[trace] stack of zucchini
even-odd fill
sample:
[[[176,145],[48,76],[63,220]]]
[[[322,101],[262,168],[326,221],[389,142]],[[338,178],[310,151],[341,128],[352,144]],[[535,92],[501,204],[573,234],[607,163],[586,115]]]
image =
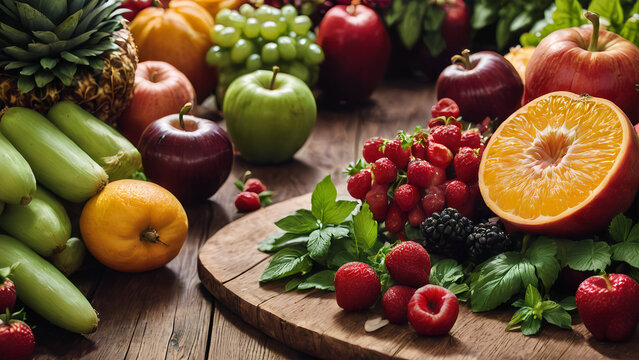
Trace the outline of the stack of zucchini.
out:
[[[11,278],[15,284],[18,297],[29,307],[57,326],[76,333],[91,333],[97,326],[97,314],[85,297],[65,276],[76,270],[81,264],[86,250],[80,239],[71,237],[71,222],[65,209],[57,197],[73,203],[82,203],[102,190],[108,182],[129,177],[141,168],[141,156],[137,149],[115,130],[72,102],[60,102],[52,107],[46,117],[31,109],[16,107],[5,109],[0,118],[0,231],[8,235],[0,235],[0,267],[12,267]]]

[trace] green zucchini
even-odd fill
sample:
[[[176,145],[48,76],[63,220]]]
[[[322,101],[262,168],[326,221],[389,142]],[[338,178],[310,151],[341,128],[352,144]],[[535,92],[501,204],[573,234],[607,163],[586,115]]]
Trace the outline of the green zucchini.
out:
[[[140,153],[133,144],[113,128],[83,109],[77,104],[67,101],[56,103],[49,111],[46,117],[53,123],[105,170],[109,177],[109,181],[129,178],[140,168],[142,163]]]
[[[9,267],[17,263],[16,267],[12,270],[11,278],[15,285],[18,297],[23,303],[53,324],[74,333],[85,334],[94,332],[98,324],[97,314],[83,294],[54,266],[18,240],[5,235],[0,235],[0,268]]]
[[[15,148],[6,137],[0,134],[0,200],[10,204],[20,204],[27,205],[36,189],[36,181],[32,170],[28,163],[20,153]]]
[[[72,141],[43,116],[33,110],[19,107],[13,107],[6,110],[0,121],[0,130],[26,159],[34,173],[37,181],[59,196],[72,202],[83,202],[103,189],[109,180],[105,171]]]
[[[0,217],[0,229],[18,239],[42,256],[48,257],[63,250],[71,233],[71,225],[70,220],[65,209],[52,194],[39,185],[31,202],[25,206],[8,204]]]
[[[59,253],[55,254],[51,259],[53,265],[61,271],[64,275],[68,276],[79,269],[83,264],[86,252],[86,248],[82,241],[78,237],[73,237],[67,240],[65,249]]]

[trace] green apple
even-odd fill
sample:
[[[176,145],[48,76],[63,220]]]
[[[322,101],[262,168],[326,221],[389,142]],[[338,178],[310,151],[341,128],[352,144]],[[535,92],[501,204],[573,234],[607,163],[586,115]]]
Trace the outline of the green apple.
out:
[[[298,78],[287,74],[279,73],[279,68],[275,67],[273,71],[260,70],[242,76],[233,81],[228,88],[224,97],[223,108],[228,132],[236,148],[247,161],[262,164],[277,164],[290,159],[303,145],[314,127],[317,111],[314,97],[308,86]]]

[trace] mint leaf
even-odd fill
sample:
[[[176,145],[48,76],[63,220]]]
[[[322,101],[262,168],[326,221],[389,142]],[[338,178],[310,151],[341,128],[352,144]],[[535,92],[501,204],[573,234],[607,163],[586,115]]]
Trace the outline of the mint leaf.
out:
[[[518,269],[522,282],[522,287],[526,287],[530,285],[537,287],[538,285],[538,278],[535,270],[535,266],[530,263],[528,259],[522,259],[521,263],[518,265]]]
[[[631,229],[626,238],[625,241],[630,241],[639,242],[639,224],[635,224]]]
[[[324,211],[322,222],[325,224],[331,224],[338,225],[344,221],[354,210],[357,207],[358,203],[357,201],[350,201],[340,200],[327,206]]]
[[[331,291],[335,291],[334,285],[335,271],[329,270],[323,270],[312,275],[307,278],[296,287],[300,290],[309,289],[317,289]]]
[[[397,29],[399,37],[405,48],[409,50],[413,48],[419,39],[421,34],[422,23],[427,5],[428,5],[426,1],[418,0],[410,0],[406,7],[406,10],[403,17],[399,22]]]
[[[619,0],[592,0],[588,8],[589,11],[599,14],[600,17],[608,20],[610,24],[609,30],[615,32],[619,31],[624,21],[624,14],[623,9]]]
[[[575,242],[570,240],[557,239],[555,240],[557,247],[557,254],[556,256],[559,261],[561,268],[565,267],[569,264],[567,264],[568,255],[572,248]]]
[[[272,258],[269,264],[262,274],[259,279],[260,282],[266,282],[282,278],[299,273],[303,275],[307,273],[311,270],[313,265],[308,253],[304,250],[300,248],[295,248],[289,247],[278,251]]]
[[[525,306],[525,302],[524,299],[519,298],[511,304],[511,306],[520,308]]]
[[[462,266],[458,264],[457,260],[451,259],[441,259],[433,264],[431,267],[430,280],[430,284],[446,287],[461,280],[464,276]]]
[[[583,24],[587,21],[583,16],[583,10],[578,0],[556,0],[555,2],[557,9],[553,13],[552,18],[554,23],[561,28],[574,27],[579,26]]]
[[[574,270],[583,271],[590,271],[603,270],[611,264],[611,250],[609,245],[603,241],[595,242],[591,239],[585,239],[587,240],[576,241],[567,255],[567,265]]]
[[[309,236],[307,247],[310,256],[314,261],[322,262],[324,258],[328,253],[331,243],[332,236],[331,232],[327,231],[329,229],[317,229],[312,232]]]
[[[532,315],[523,320],[523,321],[521,325],[521,331],[523,335],[529,336],[537,334],[539,332],[541,325],[542,318]]]
[[[542,315],[543,319],[549,323],[557,326],[563,328],[571,328],[572,323],[572,319],[570,315],[566,310],[559,306],[558,306],[545,311],[544,311]]]
[[[619,214],[613,218],[609,226],[609,232],[611,236],[615,242],[620,242],[625,241],[629,234],[632,226],[632,220],[628,218],[623,214]]]
[[[470,289],[468,285],[464,283],[453,283],[445,287],[449,290],[459,298],[459,295],[465,293]],[[464,299],[459,299],[462,300]]]
[[[318,219],[324,223],[324,213],[327,208],[336,201],[337,191],[334,184],[332,183],[330,175],[327,175],[324,179],[317,184],[312,194],[311,200],[312,210],[312,214]]]
[[[576,310],[577,306],[576,308],[575,296],[569,296],[560,301],[558,304],[561,308],[567,311],[571,311]]]
[[[509,331],[510,330],[518,324],[527,319],[528,318],[533,316],[532,309],[528,307],[522,307],[516,311],[511,319],[507,325],[505,331]]]
[[[534,307],[539,303],[541,302],[542,298],[537,288],[531,285],[528,285],[526,289],[525,300],[525,306],[533,308]]]
[[[619,33],[623,37],[630,41],[639,47],[639,14],[636,13],[627,19]],[[639,2],[636,3],[639,4]]]
[[[371,248],[377,239],[377,234],[378,230],[377,223],[373,218],[372,212],[371,212],[367,203],[363,203],[360,210],[353,218],[353,232],[357,247],[364,249]]]
[[[561,269],[555,256],[557,252],[557,247],[555,241],[546,237],[538,237],[529,247],[525,252],[525,256],[536,269],[537,275],[542,282],[547,292],[557,279],[560,269]]]
[[[272,234],[258,244],[258,250],[264,252],[275,252],[280,250],[286,247],[298,245],[304,245],[308,240],[308,235],[289,233],[288,232],[283,234],[281,233],[276,233]]]
[[[522,259],[522,255],[515,252],[507,252],[498,255],[493,258],[482,267],[479,277],[475,283],[471,285],[471,307],[473,312],[478,312],[491,310],[506,301],[523,289],[519,268],[519,264]]]
[[[285,286],[285,290],[286,292],[291,291],[295,289],[297,289],[298,285],[302,283],[304,280],[304,279],[299,277],[295,277],[288,281]]]
[[[639,267],[639,242],[629,241],[624,241],[611,246],[612,252],[612,259],[618,261],[622,261],[627,263],[634,267]]]
[[[319,226],[317,219],[310,211],[304,209],[300,209],[293,214],[281,219],[275,223],[276,226],[285,231],[297,234],[306,234],[318,228]]]
[[[498,19],[500,6],[501,6],[499,1],[491,0],[480,0],[474,3],[474,7],[471,18],[471,24],[473,29],[480,29],[495,22]]]
[[[346,263],[360,260],[356,256],[345,250],[341,250],[336,253],[327,261],[327,265],[329,268],[333,268],[337,269]]]

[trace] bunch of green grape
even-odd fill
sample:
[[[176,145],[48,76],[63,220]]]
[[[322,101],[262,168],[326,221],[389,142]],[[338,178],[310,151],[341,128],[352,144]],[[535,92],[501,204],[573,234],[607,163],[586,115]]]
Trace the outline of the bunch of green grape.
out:
[[[280,9],[267,5],[263,5],[256,9],[249,4],[243,4],[238,11],[226,9],[219,11],[216,16],[216,24],[211,33],[211,38],[216,45],[210,48],[206,55],[206,60],[209,65],[218,67],[219,77],[218,96],[235,78],[259,69],[271,69],[275,65],[279,66],[281,71],[297,77],[310,86],[316,82],[320,64],[324,59],[324,54],[320,46],[315,41],[317,36],[311,31],[312,23],[307,15],[298,15],[297,9],[291,5],[285,5]]]

